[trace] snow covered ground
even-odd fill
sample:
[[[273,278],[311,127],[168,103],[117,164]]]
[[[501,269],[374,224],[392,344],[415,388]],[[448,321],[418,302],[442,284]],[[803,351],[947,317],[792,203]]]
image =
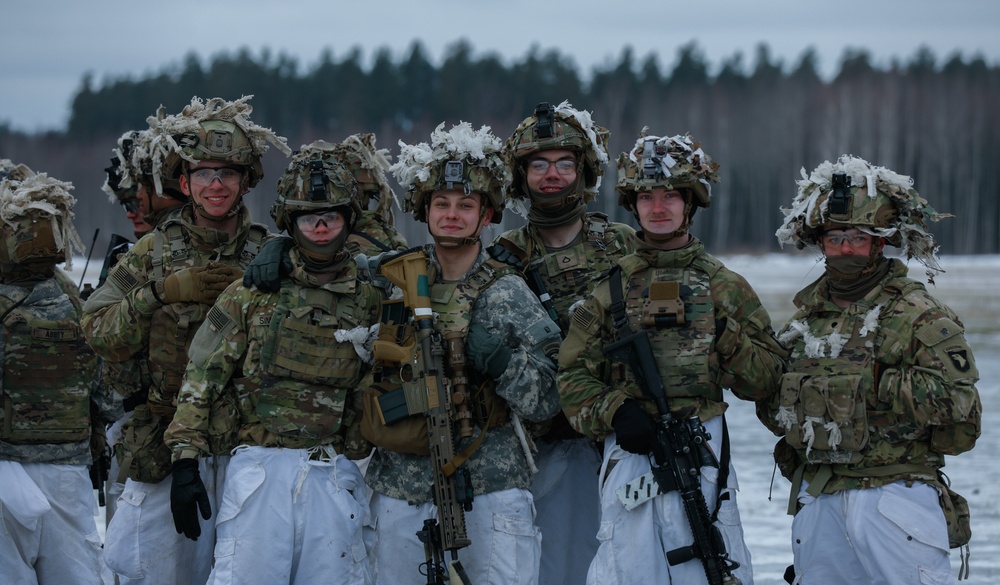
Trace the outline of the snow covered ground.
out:
[[[983,435],[974,451],[949,459],[945,470],[951,479],[953,488],[969,500],[972,518],[971,575],[964,583],[979,585],[1000,583],[1000,467],[996,455],[1000,449],[1000,288],[1000,256],[944,256],[941,261],[946,273],[939,275],[929,290],[955,310],[965,323],[982,378],[978,386],[984,405]],[[789,484],[780,474],[774,475],[771,453],[775,439],[756,419],[752,405],[733,399],[729,417],[734,459],[741,488],[739,499],[746,540],[753,556],[756,584],[761,585],[781,585],[784,568],[792,562],[790,539],[791,517],[785,514]],[[759,256],[744,255],[720,257],[728,267],[743,275],[755,289],[770,312],[777,330],[792,313],[791,299],[795,292],[821,275],[824,266],[814,256],[789,252]],[[911,276],[923,280],[923,266],[911,261]],[[100,268],[91,261],[86,280],[93,283]],[[77,281],[84,265],[83,259],[76,259],[72,273]],[[958,572],[959,561],[953,554],[953,568]],[[103,535],[103,512],[97,521]]]

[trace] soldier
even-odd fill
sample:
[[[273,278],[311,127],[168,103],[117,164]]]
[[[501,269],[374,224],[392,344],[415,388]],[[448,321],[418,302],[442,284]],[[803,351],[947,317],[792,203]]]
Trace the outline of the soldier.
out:
[[[324,141],[302,147],[278,182],[278,197],[270,212],[278,227],[292,236],[292,270],[275,293],[266,293],[234,282],[219,298],[193,341],[177,411],[164,437],[173,451],[174,467],[188,467],[194,471],[188,484],[174,484],[171,497],[177,531],[189,532],[198,526],[198,509],[207,520],[212,511],[206,489],[198,474],[196,460],[211,455],[212,404],[224,393],[235,391],[240,395],[238,445],[228,467],[224,498],[218,512],[215,566],[211,583],[319,583],[335,577],[337,583],[371,583],[371,576],[362,535],[362,525],[370,517],[362,473],[350,458],[366,457],[372,448],[357,432],[361,382],[370,368],[370,347],[377,330],[382,296],[369,280],[361,279],[345,243],[361,212],[358,186],[352,174],[336,160]]]
[[[790,503],[795,582],[854,583],[953,583],[948,550],[969,542],[968,508],[963,498],[950,490],[942,470],[946,457],[972,449],[980,433],[981,405],[977,389],[978,372],[958,315],[928,293],[923,284],[909,278],[903,261],[884,257],[885,244],[899,247],[904,255],[926,264],[929,282],[940,269],[928,223],[949,216],[937,213],[913,188],[911,178],[845,154],[836,163],[825,162],[798,181],[799,191],[776,234],[780,243],[819,249],[825,259],[825,274],[795,295],[796,312],[779,334],[779,340],[790,352],[787,373],[781,378],[780,393],[758,405],[759,418],[782,439],[775,448],[776,462],[792,484]]]
[[[84,249],[72,222],[75,200],[69,192],[73,186],[2,159],[0,163],[0,345],[0,393],[4,405],[0,444],[0,571],[6,583],[101,583],[101,544],[94,517],[94,497],[87,467],[92,463],[90,439],[93,425],[100,429],[117,414],[101,393],[97,358],[84,341],[79,322],[82,305],[77,288],[56,265],[65,261],[69,266],[72,251]]]
[[[335,157],[353,173],[359,185],[359,203],[362,209],[361,215],[350,235],[346,245],[352,254],[376,255],[389,250],[405,250],[408,246],[402,235],[395,229],[392,205],[397,201],[385,174],[389,167],[389,152],[385,149],[375,149],[376,136],[371,133],[349,135],[342,143],[332,145],[323,141],[317,141],[314,146],[333,151]],[[246,271],[244,282],[246,287],[255,286],[265,291],[275,291],[279,285],[281,277],[287,275],[291,267],[288,252],[293,243],[286,237],[280,237],[269,243]],[[375,210],[368,209],[372,201],[377,201]]]
[[[110,166],[106,168],[107,179],[101,190],[109,195],[110,202],[122,204],[126,212],[126,217],[133,225],[134,235],[137,240],[148,233],[166,217],[176,215],[187,198],[179,191],[177,180],[163,178],[160,183],[162,191],[157,191],[153,179],[151,142],[154,134],[147,129],[140,131],[127,131],[119,139]],[[138,355],[120,362],[102,362],[102,381],[106,389],[121,399],[125,415],[107,429],[107,442],[114,446],[113,453],[122,437],[121,429],[136,405],[145,401],[147,392],[151,384],[147,356]],[[106,495],[106,522],[110,523],[116,509],[117,498],[124,488],[125,478],[115,457],[110,457],[109,465],[103,471],[109,475],[102,478]],[[97,285],[103,285],[111,268],[132,245],[126,238],[114,234]],[[82,296],[85,300],[93,293],[88,282]],[[162,116],[162,106],[158,113]]]
[[[171,471],[171,454],[161,437],[175,410],[177,394],[188,359],[187,347],[220,292],[239,277],[268,235],[265,226],[253,224],[241,197],[262,178],[261,158],[270,143],[286,154],[290,152],[282,138],[250,122],[249,95],[231,103],[216,97],[206,102],[196,98],[176,116],[150,117],[153,184],[162,184],[162,175],[177,178],[181,190],[190,200],[176,217],[169,218],[132,247],[110,273],[107,281],[86,301],[83,323],[90,344],[104,360],[115,363],[147,354],[152,385],[123,431],[125,436],[120,463],[128,479],[106,537],[106,561],[123,583],[178,583],[205,582],[211,567],[214,532],[200,542],[192,541],[200,535],[196,525],[182,537],[174,533],[169,511],[170,483],[188,480],[193,470],[185,464]],[[235,415],[235,397],[217,403],[219,424],[209,449],[216,457],[202,457],[199,468],[213,499],[221,485],[235,429],[225,427],[225,411]]]
[[[426,225],[434,243],[410,254],[393,258],[395,263],[415,262],[427,274],[429,307],[417,307],[413,316],[434,324],[431,339],[447,340],[441,384],[459,395],[444,424],[431,428],[430,417],[417,411],[400,422],[380,427],[367,400],[366,422],[377,421],[361,429],[377,447],[365,477],[372,490],[373,531],[370,548],[376,583],[394,584],[416,581],[422,573],[437,576],[416,533],[440,512],[446,538],[460,532],[453,545],[444,541],[444,548],[458,553],[472,583],[537,583],[541,535],[533,523],[535,511],[530,491],[531,465],[521,422],[546,420],[558,412],[554,365],[546,352],[555,352],[559,331],[514,269],[490,257],[479,240],[484,226],[500,220],[510,175],[500,154],[501,142],[484,127],[476,132],[464,121],[446,132],[442,123],[432,134],[430,144],[401,145],[401,154],[391,170],[407,191],[403,208]],[[378,406],[384,406],[382,395],[407,372],[410,364],[381,349],[412,337],[412,324],[384,325],[375,351]],[[457,499],[442,502],[445,478],[456,485]],[[416,430],[409,441],[390,442],[394,432],[404,432],[411,423]],[[455,500],[468,504],[463,517],[452,524]],[[437,455],[453,447],[457,457],[443,461]],[[421,537],[430,548],[436,539],[427,529]],[[408,280],[405,287],[419,286],[420,281]],[[434,440],[428,443],[428,429],[435,431]]]
[[[771,394],[781,373],[782,362],[768,314],[747,282],[711,255],[689,231],[696,209],[710,206],[711,182],[718,182],[717,166],[688,136],[661,137],[640,135],[632,150],[618,156],[618,203],[635,214],[640,226],[634,253],[625,257],[573,315],[569,332],[560,349],[559,388],[564,411],[573,427],[585,435],[606,441],[600,480],[601,506],[600,548],[589,570],[587,583],[707,583],[706,570],[697,557],[671,565],[664,554],[691,546],[694,535],[678,490],[644,491],[646,498],[631,499],[651,468],[651,451],[662,465],[653,414],[658,422],[666,415],[685,423],[702,438],[707,430],[712,456],[690,470],[699,475],[708,526],[696,525],[709,534],[717,527],[730,557],[722,564],[740,563],[734,574],[745,584],[753,583],[749,552],[745,546],[736,501],[737,482],[729,454],[722,389],[729,386],[739,399],[757,399]],[[660,413],[633,368],[609,361],[602,351],[612,343],[623,339],[633,330],[648,337],[654,364],[649,364],[663,383],[669,413]]]
[[[568,331],[573,306],[583,301],[605,272],[633,249],[634,230],[628,226],[608,221],[606,214],[586,212],[586,203],[596,198],[608,156],[606,147],[609,131],[593,123],[588,112],[575,110],[565,101],[554,109],[547,103],[538,104],[533,115],[522,122],[505,144],[504,153],[514,176],[509,196],[512,209],[522,209],[528,204],[527,225],[504,233],[494,243],[515,255],[532,290],[543,299],[551,317],[560,325],[562,336]],[[572,430],[561,411],[555,419],[536,428],[538,473],[533,477],[532,490],[538,512],[536,521],[544,537],[539,582],[549,584],[579,584],[585,581],[588,561],[596,554],[600,512],[596,478],[600,465],[600,452],[594,441]]]

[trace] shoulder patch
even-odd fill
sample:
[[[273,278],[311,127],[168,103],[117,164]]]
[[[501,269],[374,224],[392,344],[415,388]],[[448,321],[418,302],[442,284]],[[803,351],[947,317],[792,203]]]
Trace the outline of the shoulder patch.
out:
[[[133,273],[120,263],[117,263],[110,271],[108,275],[108,280],[110,280],[121,290],[125,292],[130,291],[140,283]]]
[[[916,334],[916,338],[923,344],[928,347],[933,347],[950,338],[963,332],[963,328],[958,325],[951,319],[946,317],[942,317],[922,327]]]
[[[210,324],[212,328],[222,336],[225,337],[235,328],[235,324],[228,314],[227,314],[216,305],[213,305],[208,314],[206,319]]]
[[[587,308],[586,304],[583,304],[576,308],[576,309],[573,313],[571,322],[573,326],[592,334],[596,330],[598,322],[596,315]]]

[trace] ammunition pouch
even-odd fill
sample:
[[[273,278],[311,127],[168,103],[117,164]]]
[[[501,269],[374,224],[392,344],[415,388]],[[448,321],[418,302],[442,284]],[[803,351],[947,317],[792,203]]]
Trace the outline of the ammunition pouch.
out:
[[[363,414],[360,427],[362,436],[377,447],[396,452],[426,456],[430,455],[426,414],[420,413],[410,413],[407,408],[405,391],[402,384],[382,381],[365,388],[363,399]]]
[[[857,373],[853,374],[822,376],[812,376],[805,374],[789,373],[782,376],[780,394],[781,409],[794,410],[795,421],[786,428],[785,439],[792,448],[805,449],[809,463],[834,463],[847,464],[860,462],[863,457],[862,450],[869,444],[869,434],[867,406],[862,388],[863,376]]]
[[[970,509],[966,499],[944,484],[939,491],[939,499],[946,521],[950,549],[959,548],[966,545],[970,542],[972,534]]]

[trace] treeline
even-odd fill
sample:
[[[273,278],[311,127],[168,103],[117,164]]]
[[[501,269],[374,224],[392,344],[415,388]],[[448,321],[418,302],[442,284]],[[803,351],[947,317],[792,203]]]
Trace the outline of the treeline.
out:
[[[0,154],[75,183],[80,201],[104,201],[99,188],[115,140],[124,130],[145,127],[145,119],[161,104],[174,114],[194,96],[234,98],[253,93],[254,120],[286,137],[293,148],[319,138],[335,141],[355,132],[375,131],[380,145],[396,153],[398,140],[425,141],[437,123],[465,120],[476,126],[487,124],[504,140],[539,101],[568,101],[592,112],[596,122],[611,129],[611,165],[607,169],[598,208],[620,221],[634,221],[616,206],[614,158],[632,145],[643,125],[653,134],[690,133],[721,166],[722,183],[715,188],[712,209],[696,218],[695,232],[719,252],[776,250],[774,232],[781,220],[779,208],[792,200],[799,171],[848,152],[915,178],[915,187],[939,210],[957,215],[933,227],[945,253],[998,253],[1000,247],[1000,143],[1000,68],[977,57],[950,56],[940,61],[929,49],[921,49],[907,60],[876,67],[866,50],[847,49],[833,78],[825,81],[818,72],[816,54],[808,49],[791,65],[773,59],[766,45],[760,45],[748,64],[739,53],[714,66],[694,43],[682,47],[669,71],[653,55],[639,57],[626,47],[616,61],[582,76],[571,58],[555,50],[532,49],[509,65],[493,54],[479,55],[465,40],[450,46],[439,65],[433,64],[419,41],[398,59],[386,48],[377,49],[369,64],[358,47],[338,58],[328,49],[306,70],[294,57],[265,50],[255,57],[248,49],[216,55],[204,62],[194,54],[145,78],[120,77],[97,81],[88,73],[74,99],[67,131],[26,136],[0,126]],[[285,162],[278,153],[268,153],[265,180],[247,199],[256,218],[266,222],[274,186]],[[80,233],[123,231],[124,219],[97,203],[78,207]],[[400,219],[411,242],[425,241],[425,230]]]

